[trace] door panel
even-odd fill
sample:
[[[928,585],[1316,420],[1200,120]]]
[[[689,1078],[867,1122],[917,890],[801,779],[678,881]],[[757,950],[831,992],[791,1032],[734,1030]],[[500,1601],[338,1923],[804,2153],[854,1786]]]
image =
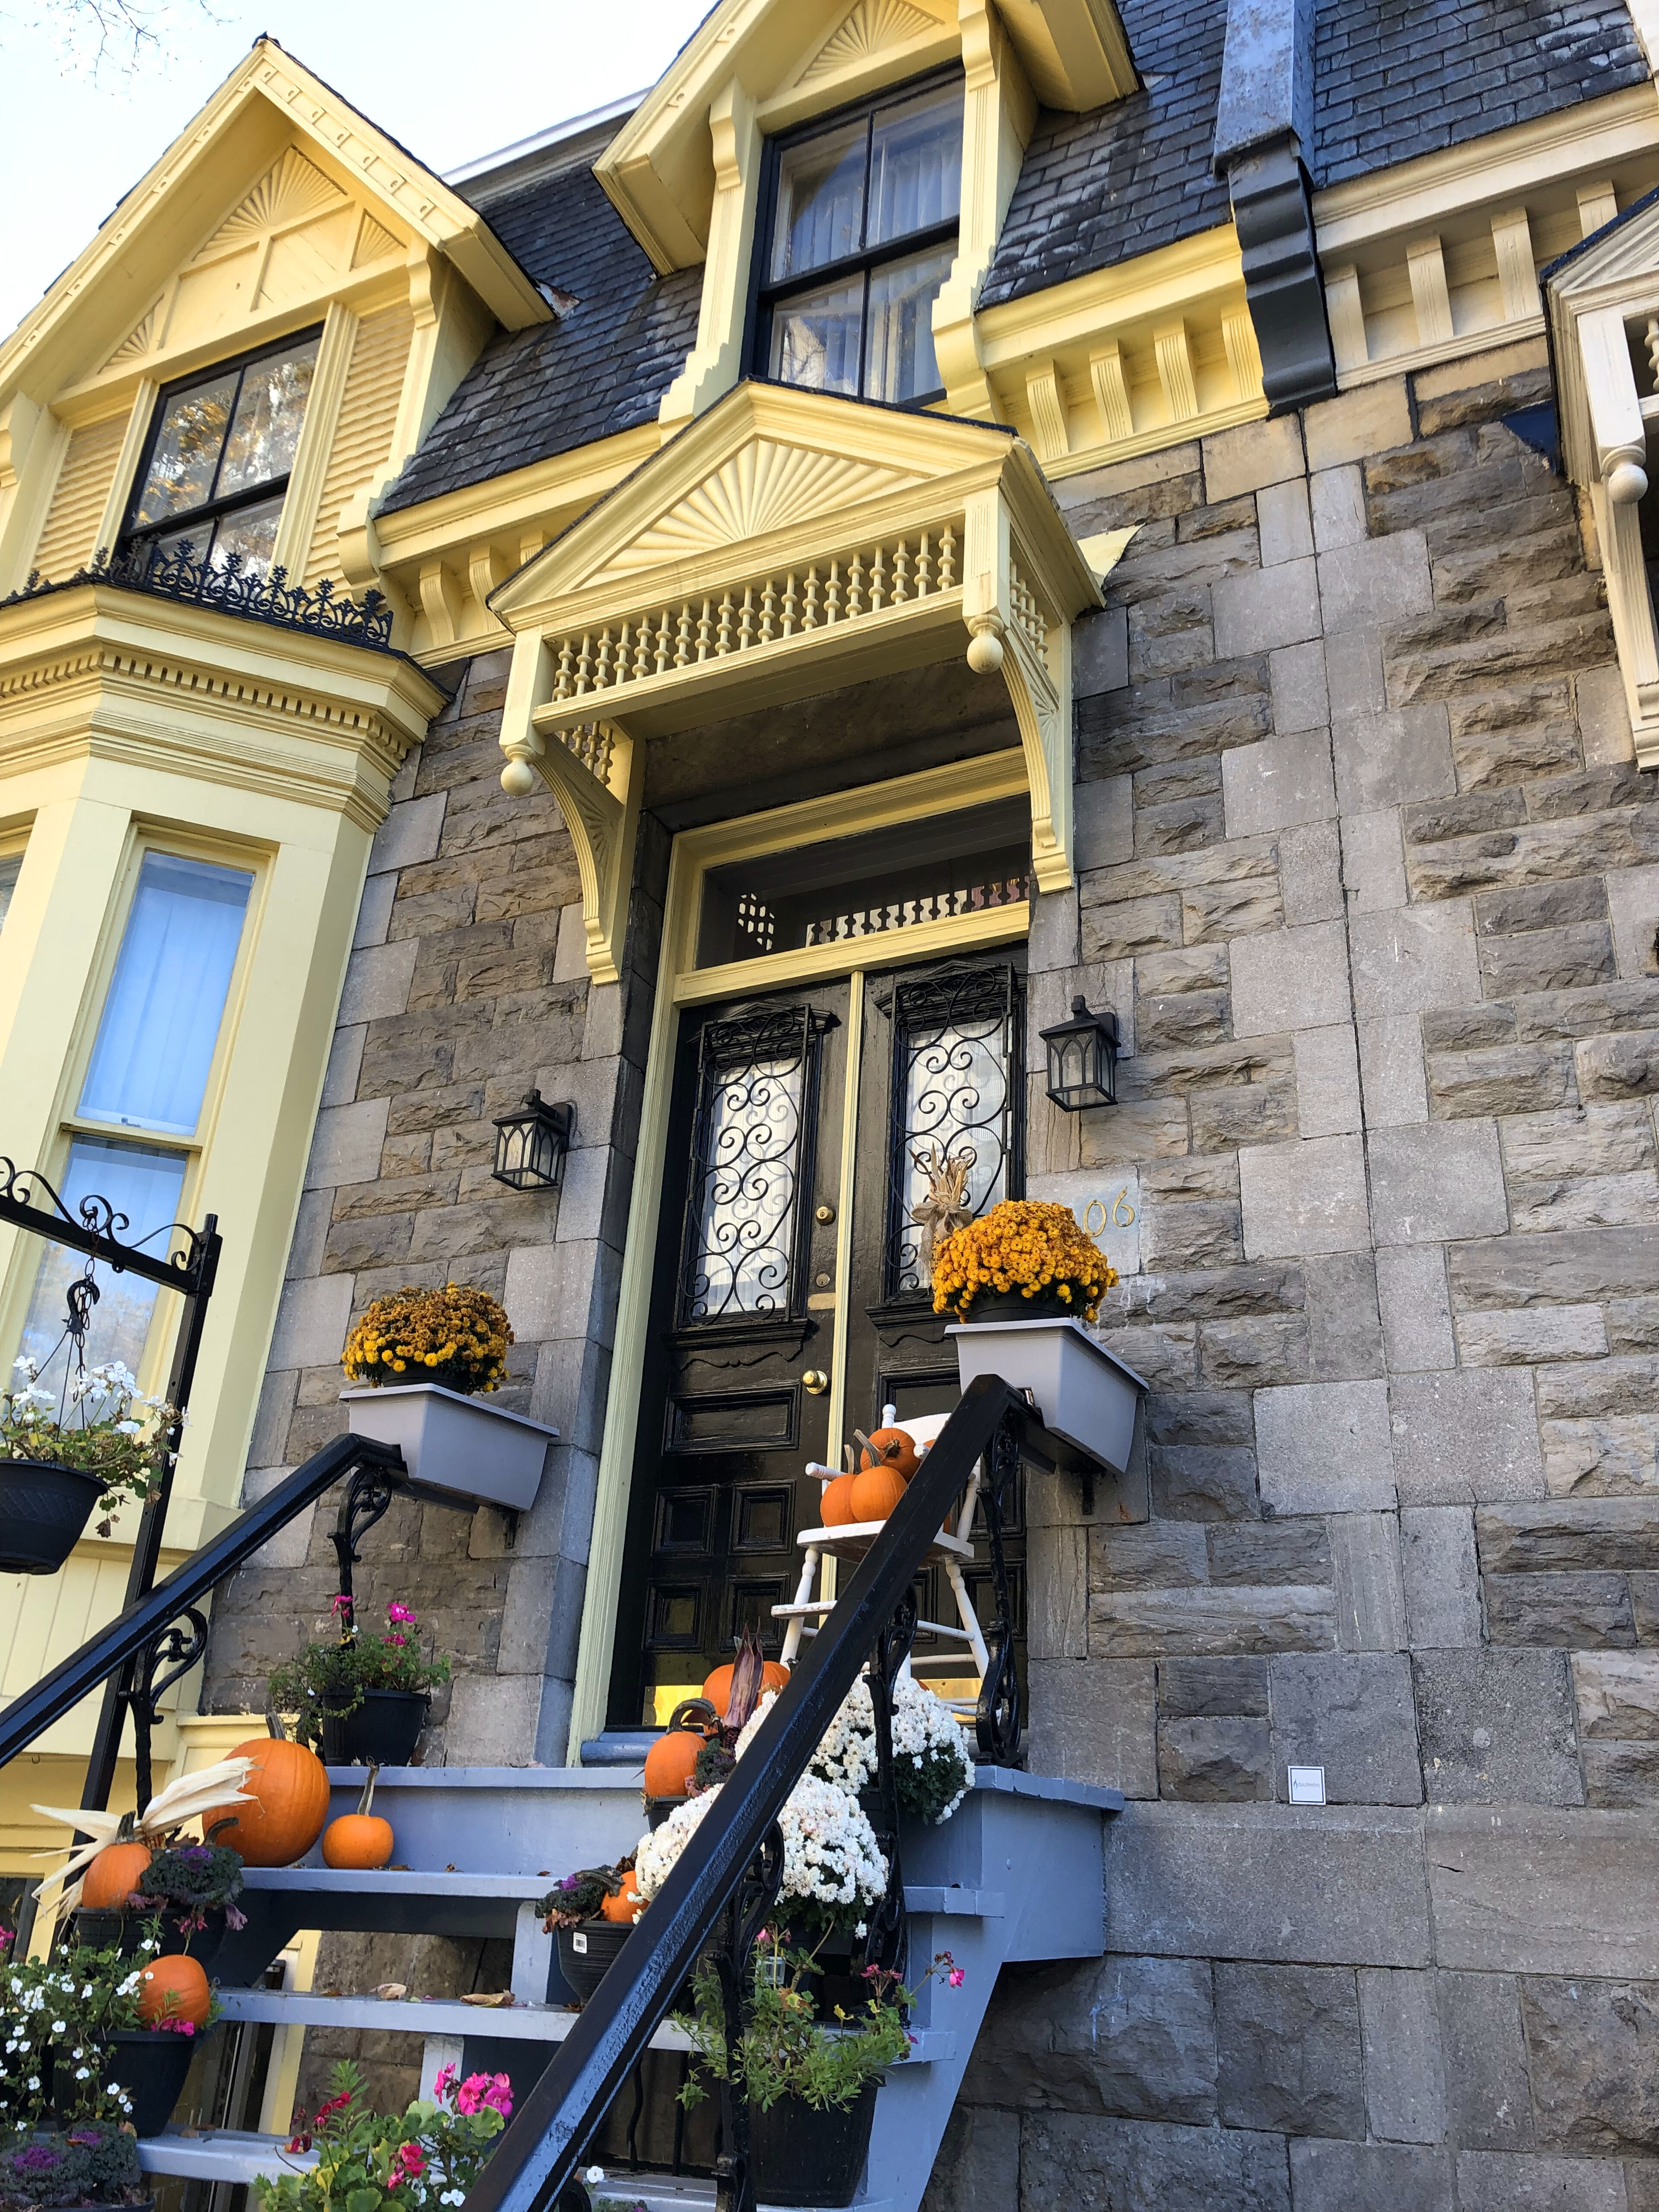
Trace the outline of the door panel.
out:
[[[973,1213],[1023,1190],[1023,955],[1005,951],[687,1013],[681,1020],[611,1711],[613,1727],[665,1719],[753,1623],[770,1651],[781,1643],[769,1608],[792,1595],[800,1567],[796,1531],[818,1520],[819,1483],[802,1473],[807,1460],[840,1463],[844,1438],[828,1436],[829,1393],[807,1387],[805,1376],[831,1370],[837,1300],[846,1298],[845,1432],[871,1430],[890,1402],[902,1419],[951,1410],[960,1396],[954,1352],[933,1306],[925,1241],[914,1211],[927,1186],[917,1158],[965,1163],[965,1204]],[[852,1218],[837,1223],[849,1019],[861,1018]],[[915,1647],[917,1673],[963,1688],[960,1645],[923,1634]],[[917,1586],[922,1619],[955,1621],[949,1587],[930,1570]],[[1023,1614],[1024,1543],[1018,1504],[1011,1550]]]

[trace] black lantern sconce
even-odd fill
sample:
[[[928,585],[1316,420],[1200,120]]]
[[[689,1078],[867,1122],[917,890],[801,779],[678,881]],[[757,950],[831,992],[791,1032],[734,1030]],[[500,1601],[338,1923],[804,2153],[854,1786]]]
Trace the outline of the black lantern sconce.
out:
[[[526,1097],[521,1111],[497,1119],[494,1178],[517,1190],[556,1188],[561,1184],[567,1152],[574,1132],[575,1109],[572,1103],[547,1104],[536,1089]]]
[[[1040,1032],[1047,1049],[1048,1097],[1067,1113],[1115,1103],[1115,1078],[1119,1039],[1116,1016],[1109,1011],[1101,1016],[1090,1012],[1082,996],[1073,999],[1072,1018]]]

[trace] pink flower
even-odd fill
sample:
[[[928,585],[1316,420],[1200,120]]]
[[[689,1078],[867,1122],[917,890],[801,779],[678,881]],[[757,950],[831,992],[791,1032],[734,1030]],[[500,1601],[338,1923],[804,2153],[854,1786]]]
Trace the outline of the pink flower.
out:
[[[949,1985],[953,1988],[960,1988],[965,1981],[965,1970],[953,1966],[949,1972]]]
[[[500,2113],[504,2119],[510,2118],[513,2106],[511,2079],[506,2072],[500,2072],[495,2075],[490,2086],[483,2094],[483,2102]]]
[[[458,2068],[452,2063],[441,2069],[434,2082],[434,2093],[435,2100],[442,2102],[447,2100],[454,2087],[458,2075]]]
[[[418,2178],[426,2172],[428,2160],[417,2143],[407,2142],[398,2147],[396,2155],[398,2163],[402,2171],[397,2179]]]
[[[353,1600],[351,1596],[344,1593],[335,1595],[331,1602],[333,1611],[337,1613],[349,1612],[353,1607]]]
[[[400,1647],[406,1645],[409,1639],[400,1634],[391,1633],[382,1640],[386,1644]]]
[[[393,1623],[415,1621],[416,1616],[412,1609],[398,1602],[394,1601],[387,1606],[387,1619]]]

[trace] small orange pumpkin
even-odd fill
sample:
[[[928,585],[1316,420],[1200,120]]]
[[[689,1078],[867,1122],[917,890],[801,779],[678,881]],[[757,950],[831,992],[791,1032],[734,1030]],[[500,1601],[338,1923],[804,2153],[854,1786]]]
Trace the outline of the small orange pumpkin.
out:
[[[822,1525],[827,1527],[847,1525],[856,1517],[853,1509],[852,1491],[855,1477],[850,1474],[845,1474],[832,1480],[823,1492],[820,1509]]]
[[[911,1434],[901,1427],[890,1426],[878,1429],[866,1438],[861,1438],[860,1470],[885,1467],[892,1468],[907,1483],[915,1473],[920,1458]]]
[[[142,1970],[137,2009],[146,2026],[153,2027],[161,2021],[189,2021],[198,2029],[206,2025],[212,1997],[206,1974],[198,1961],[185,1954],[159,1956]]]
[[[212,1832],[212,1841],[239,1851],[246,1865],[278,1868],[295,1863],[315,1844],[327,1819],[331,1789],[324,1764],[311,1749],[284,1738],[273,1719],[269,1735],[239,1744],[231,1756],[249,1758],[254,1763],[241,1787],[255,1803],[226,1806],[221,1813],[210,1810],[203,1816],[204,1835]]]
[[[644,1765],[643,1791],[647,1798],[678,1798],[686,1796],[698,1756],[708,1740],[702,1734],[689,1729],[669,1729],[651,1747]]]
[[[895,1468],[883,1465],[868,1468],[854,1477],[851,1494],[855,1522],[884,1522],[905,1494],[906,1484]]]
[[[630,1925],[648,1902],[639,1892],[635,1872],[630,1869],[623,1871],[621,1891],[615,1895],[607,1893],[601,1905],[601,1916],[607,1922]]]
[[[729,1704],[735,1666],[729,1662],[715,1669],[706,1680],[701,1694],[712,1704],[718,1714],[724,1716]],[[789,1680],[789,1669],[780,1662],[768,1660],[763,1664],[763,1696],[769,1692],[781,1692]]]
[[[386,1866],[396,1845],[392,1825],[381,1816],[371,1814],[374,1792],[379,1772],[379,1765],[371,1765],[368,1779],[355,1813],[337,1817],[323,1831],[321,1847],[325,1865],[339,1869],[374,1870]]]
[[[120,1841],[106,1846],[88,1863],[82,1878],[81,1905],[87,1910],[123,1909],[151,1863],[152,1852],[149,1846],[137,1841]]]

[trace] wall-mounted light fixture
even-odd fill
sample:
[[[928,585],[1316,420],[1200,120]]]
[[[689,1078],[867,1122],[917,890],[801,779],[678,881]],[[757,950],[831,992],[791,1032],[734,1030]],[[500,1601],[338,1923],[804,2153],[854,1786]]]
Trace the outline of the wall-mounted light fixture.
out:
[[[562,1181],[566,1155],[574,1131],[575,1109],[570,1103],[547,1104],[536,1089],[525,1098],[522,1110],[497,1119],[494,1178],[518,1190],[558,1188]]]
[[[1073,999],[1072,1018],[1040,1032],[1047,1049],[1048,1097],[1069,1113],[1115,1103],[1118,1037],[1116,1016],[1109,1011],[1101,1016],[1091,1013],[1082,995]]]

